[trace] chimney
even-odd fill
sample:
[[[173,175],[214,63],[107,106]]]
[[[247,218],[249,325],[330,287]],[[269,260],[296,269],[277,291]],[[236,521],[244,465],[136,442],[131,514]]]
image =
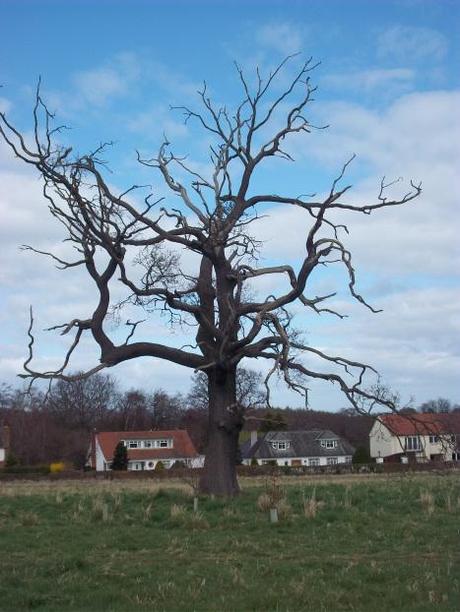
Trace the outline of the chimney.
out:
[[[250,448],[251,448],[255,445],[258,440],[258,434],[257,430],[253,430],[251,431],[250,444]]]

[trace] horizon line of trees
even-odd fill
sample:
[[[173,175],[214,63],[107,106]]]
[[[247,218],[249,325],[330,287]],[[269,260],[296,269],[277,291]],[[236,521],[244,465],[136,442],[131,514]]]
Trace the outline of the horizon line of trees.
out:
[[[111,431],[186,429],[200,453],[206,446],[207,404],[207,381],[203,373],[196,373],[188,394],[171,394],[161,389],[148,393],[138,389],[120,390],[118,382],[110,374],[96,374],[90,378],[69,382],[58,380],[47,395],[35,388],[28,393],[6,384],[0,384],[0,424],[9,424],[11,432],[11,454],[20,463],[26,465],[44,464],[60,460],[80,469],[85,465],[91,432],[95,429]],[[333,412],[284,407],[268,409],[264,404],[263,379],[259,373],[241,368],[238,375],[238,401],[246,410],[248,417],[244,428],[265,431],[276,429],[329,429],[349,440],[355,447],[368,447],[368,436],[373,420],[373,416],[359,415],[354,411],[346,408]],[[441,413],[460,411],[460,406],[443,397],[420,404],[417,411]],[[415,412],[414,408],[404,409]]]

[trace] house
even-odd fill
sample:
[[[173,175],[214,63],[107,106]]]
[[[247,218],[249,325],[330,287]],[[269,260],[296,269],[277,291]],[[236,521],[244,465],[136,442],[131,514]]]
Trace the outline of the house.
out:
[[[251,465],[255,460],[258,465],[273,464],[280,466],[323,466],[350,463],[355,449],[350,443],[329,430],[311,430],[307,431],[270,431],[259,437],[256,432],[251,432],[251,438],[241,446],[242,464]]]
[[[385,461],[411,461],[424,462],[432,460],[449,461],[460,461],[460,414],[441,414],[427,413],[395,414],[378,415],[369,434],[371,456],[380,462]]]
[[[4,467],[9,452],[10,446],[10,431],[9,427],[5,425],[6,426],[0,427],[0,468]]]
[[[164,468],[169,468],[179,461],[190,467],[202,467],[204,459],[196,450],[186,430],[170,430],[168,431],[133,431],[111,432],[94,432],[92,438],[88,455],[87,465],[97,471],[105,471],[110,470],[116,446],[121,442],[126,446],[128,454],[128,470],[138,471],[143,470],[154,470],[160,461]]]

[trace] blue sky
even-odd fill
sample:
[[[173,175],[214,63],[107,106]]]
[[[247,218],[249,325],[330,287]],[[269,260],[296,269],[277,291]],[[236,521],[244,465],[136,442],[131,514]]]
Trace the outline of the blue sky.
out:
[[[179,153],[188,153],[195,163],[205,165],[208,141],[194,126],[184,126],[179,113],[170,113],[169,105],[197,105],[196,90],[205,78],[213,99],[231,105],[240,99],[232,61],[237,60],[250,74],[256,64],[266,71],[287,55],[296,51],[322,61],[312,78],[319,88],[310,112],[313,121],[330,124],[330,130],[291,144],[297,164],[272,166],[259,176],[255,186],[267,191],[301,192],[325,190],[351,152],[358,155],[348,178],[355,184],[353,199],[374,198],[382,175],[423,181],[425,189],[420,202],[410,208],[385,211],[370,218],[347,219],[352,229],[348,244],[355,255],[359,286],[373,304],[385,309],[383,314],[373,315],[348,299],[344,275],[332,273],[316,280],[317,289],[342,284],[335,303],[351,316],[346,321],[298,319],[312,345],[373,363],[381,372],[384,380],[407,400],[412,395],[419,402],[442,395],[460,402],[458,385],[459,359],[458,280],[458,174],[460,132],[459,47],[460,5],[455,1],[338,1],[243,2],[163,1],[33,2],[1,0],[2,32],[0,39],[0,105],[20,128],[30,130],[34,87],[41,74],[45,98],[61,122],[72,128],[64,137],[82,152],[107,139],[116,141],[108,159],[113,172],[109,180],[121,188],[135,182],[150,182],[162,194],[160,181],[135,163],[135,149],[154,154],[165,131]],[[13,160],[4,147],[0,147],[2,270],[0,380],[14,382],[26,352],[27,309],[33,302],[40,329],[91,309],[90,289],[83,279],[54,271],[48,262],[17,251],[20,243],[59,248],[59,231],[47,217],[36,177]],[[296,261],[306,230],[296,211],[270,210],[270,218],[260,225],[260,236],[266,243],[265,261]],[[184,391],[189,385],[189,372],[168,364],[139,360],[110,371],[126,385]],[[311,404],[318,409],[337,409],[345,402],[328,387],[313,385]],[[63,349],[62,340],[42,336],[38,350],[42,364],[50,365]],[[75,366],[95,365],[97,355],[89,344],[83,346]],[[166,330],[155,321],[153,332],[169,343],[181,344],[182,334]],[[279,404],[299,404],[299,400],[279,386],[274,395]]]

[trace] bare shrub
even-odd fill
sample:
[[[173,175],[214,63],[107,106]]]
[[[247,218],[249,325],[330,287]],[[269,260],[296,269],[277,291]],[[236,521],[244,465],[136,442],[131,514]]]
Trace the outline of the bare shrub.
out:
[[[420,502],[423,510],[430,516],[434,513],[435,507],[434,497],[432,493],[428,491],[421,491],[420,496]]]
[[[315,486],[310,497],[306,497],[304,492],[303,499],[303,509],[305,517],[310,519],[316,517],[318,510],[324,506],[324,502],[318,501],[316,497],[316,488]]]
[[[209,523],[205,518],[202,512],[196,511],[198,512],[194,512],[188,516],[186,521],[187,525],[194,529],[205,529],[209,528]]]
[[[110,515],[108,504],[101,498],[97,497],[93,500],[91,512],[91,515],[94,521],[108,522],[111,518],[111,513]]]
[[[150,503],[143,509],[143,517],[144,521],[148,521],[150,520],[153,508],[153,505],[154,504]]]
[[[453,505],[451,495],[450,493],[447,493],[445,499],[445,500],[446,511],[449,513],[453,512]]]
[[[286,518],[290,516],[292,513],[292,508],[290,504],[288,502],[286,498],[281,498],[278,502],[276,507],[278,511],[278,515],[280,519]]]
[[[20,524],[25,527],[30,527],[38,525],[40,522],[39,516],[36,513],[32,512],[23,512],[19,517]]]
[[[267,493],[263,493],[258,497],[257,502],[257,507],[260,511],[264,512],[268,511],[272,508],[273,508],[272,502],[270,497]]]
[[[343,506],[345,508],[351,508],[352,504],[351,487],[349,485],[345,487],[345,491],[344,495]]]
[[[122,506],[122,498],[120,493],[112,493],[113,513],[119,512]]]
[[[182,505],[177,504],[173,504],[170,509],[170,514],[171,518],[175,519],[179,519],[184,517],[186,513],[186,508]]]

